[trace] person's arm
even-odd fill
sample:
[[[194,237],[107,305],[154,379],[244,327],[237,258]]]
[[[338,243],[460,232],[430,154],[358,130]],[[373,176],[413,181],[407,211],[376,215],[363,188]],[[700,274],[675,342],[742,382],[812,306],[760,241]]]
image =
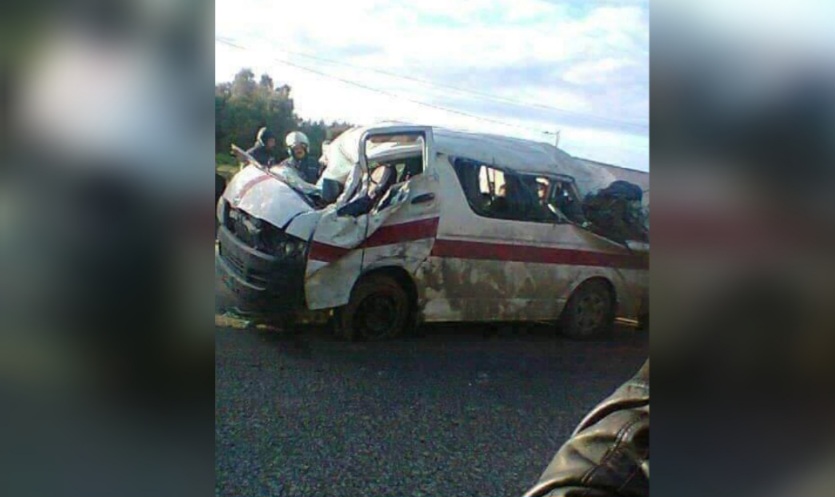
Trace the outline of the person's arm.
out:
[[[571,437],[561,448],[541,476],[539,482],[523,497],[641,497],[649,495],[649,362],[647,361],[637,374],[591,411],[579,425]]]

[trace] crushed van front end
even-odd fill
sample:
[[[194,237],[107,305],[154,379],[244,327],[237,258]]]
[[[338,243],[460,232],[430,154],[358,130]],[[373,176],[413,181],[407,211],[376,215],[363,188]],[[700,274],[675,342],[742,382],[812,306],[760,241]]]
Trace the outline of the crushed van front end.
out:
[[[224,284],[230,289],[240,310],[259,314],[283,314],[297,311],[305,308],[304,293],[305,264],[308,245],[306,241],[289,235],[276,226],[248,214],[244,211],[226,206],[218,235],[218,258]]]

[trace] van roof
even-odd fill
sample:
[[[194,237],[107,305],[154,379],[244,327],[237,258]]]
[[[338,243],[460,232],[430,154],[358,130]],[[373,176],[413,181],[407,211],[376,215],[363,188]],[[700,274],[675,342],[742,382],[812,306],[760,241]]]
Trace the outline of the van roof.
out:
[[[465,157],[483,163],[523,173],[540,174],[555,174],[565,173],[564,169],[570,169],[575,161],[571,156],[551,144],[491,134],[459,131],[446,128],[433,127],[434,144],[436,151],[457,157]]]
[[[521,173],[543,175],[566,175],[574,178],[578,188],[582,194],[607,186],[616,179],[610,172],[597,168],[592,168],[551,144],[493,134],[470,132],[435,126],[426,126],[432,128],[435,151],[449,156],[471,159],[481,163]],[[339,137],[357,142],[365,130],[390,126],[420,126],[419,124],[400,122],[382,122],[367,126],[353,128]],[[345,151],[358,149],[358,144]]]

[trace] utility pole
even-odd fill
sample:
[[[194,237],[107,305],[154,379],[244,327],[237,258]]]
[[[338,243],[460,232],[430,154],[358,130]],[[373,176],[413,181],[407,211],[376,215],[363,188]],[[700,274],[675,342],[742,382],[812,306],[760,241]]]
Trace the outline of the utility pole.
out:
[[[558,129],[553,132],[547,131],[546,131],[541,132],[546,135],[553,135],[554,137],[554,148],[558,148],[560,136],[560,130]]]

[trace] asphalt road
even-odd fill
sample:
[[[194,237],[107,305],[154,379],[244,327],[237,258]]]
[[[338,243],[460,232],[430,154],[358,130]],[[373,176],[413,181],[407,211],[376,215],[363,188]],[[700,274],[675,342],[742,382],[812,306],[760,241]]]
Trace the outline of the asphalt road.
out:
[[[636,371],[648,354],[647,335],[624,328],[604,342],[576,342],[558,338],[549,328],[510,327],[488,334],[482,325],[426,327],[424,336],[385,343],[353,344],[333,340],[323,329],[307,329],[297,333],[216,327],[216,495],[302,496],[518,496],[531,486],[585,412]],[[218,310],[224,307],[223,289],[218,288]]]

